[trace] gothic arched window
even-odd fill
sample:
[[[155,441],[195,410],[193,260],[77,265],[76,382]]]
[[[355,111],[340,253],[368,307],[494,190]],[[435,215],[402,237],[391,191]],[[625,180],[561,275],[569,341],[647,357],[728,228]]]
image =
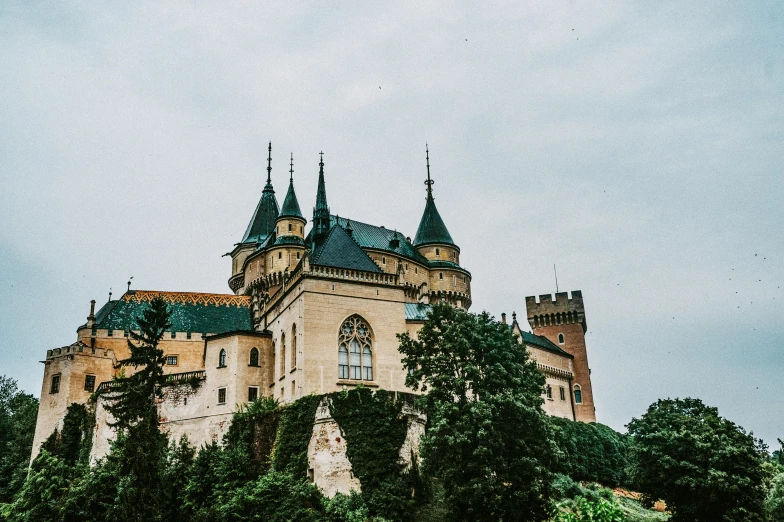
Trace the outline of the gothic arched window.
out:
[[[225,349],[221,349],[219,353],[219,367],[226,367],[226,351]]]
[[[281,376],[285,375],[285,366],[286,350],[285,337],[285,333],[281,333],[281,338],[280,345],[281,351],[279,365],[280,363],[280,374]]]
[[[575,384],[574,387],[574,394],[575,404],[581,404],[582,402],[581,388],[579,384]]]
[[[259,366],[259,352],[257,348],[253,347],[250,352],[249,365],[255,367]]]
[[[348,318],[341,327],[339,335],[339,378],[358,380],[373,380],[372,349],[372,337],[370,329],[366,322],[358,314]]]

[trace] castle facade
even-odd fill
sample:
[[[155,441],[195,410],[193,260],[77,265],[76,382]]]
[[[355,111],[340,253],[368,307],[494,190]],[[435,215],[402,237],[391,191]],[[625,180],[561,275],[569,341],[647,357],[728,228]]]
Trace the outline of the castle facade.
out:
[[[108,301],[96,311],[93,300],[86,323],[77,328],[77,341],[64,347],[47,350],[33,454],[61,422],[70,403],[87,403],[94,394],[110,391],[116,361],[128,357],[128,332],[139,331],[135,319],[148,302],[158,296],[166,300],[171,311],[171,329],[159,345],[166,357],[165,371],[172,383],[200,383],[196,386],[175,386],[168,388],[159,406],[162,425],[175,439],[185,434],[195,446],[222,438],[237,407],[266,395],[287,403],[309,394],[323,394],[359,385],[408,393],[396,335],[405,331],[415,337],[425,320],[431,303],[444,302],[468,310],[471,305],[471,274],[460,262],[460,253],[435,205],[428,155],[425,208],[414,240],[396,231],[333,214],[328,206],[323,157],[319,163],[318,189],[309,231],[294,188],[292,167],[286,195],[280,208],[272,184],[270,143],[266,183],[242,240],[232,248],[231,294],[129,290],[118,299]],[[586,321],[581,291],[526,298],[527,321],[533,331],[523,330],[513,313],[510,325],[546,377],[544,410],[549,414],[585,422],[596,421],[585,339]],[[92,458],[96,459],[107,453],[112,434],[105,421],[108,416],[99,399]]]

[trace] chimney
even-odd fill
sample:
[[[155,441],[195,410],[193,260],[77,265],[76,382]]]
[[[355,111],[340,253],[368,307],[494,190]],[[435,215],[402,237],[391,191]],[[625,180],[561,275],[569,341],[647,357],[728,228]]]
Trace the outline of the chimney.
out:
[[[501,315],[502,321],[503,324],[507,324],[506,313],[502,313]]]
[[[91,304],[90,309],[90,313],[87,318],[87,325],[88,327],[92,327],[94,325],[95,321],[94,310],[96,301],[91,299],[90,304]]]

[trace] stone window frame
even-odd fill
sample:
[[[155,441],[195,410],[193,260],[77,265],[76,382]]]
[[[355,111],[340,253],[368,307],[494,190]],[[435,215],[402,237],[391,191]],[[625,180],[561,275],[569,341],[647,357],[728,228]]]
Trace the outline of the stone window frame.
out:
[[[566,400],[565,386],[559,386],[559,396],[560,400],[565,402]]]
[[[576,383],[573,387],[574,398],[574,402],[577,406],[578,405],[583,403],[582,398],[582,394],[581,385]]]
[[[248,401],[246,402],[252,402],[256,400],[260,397],[260,387],[258,386],[248,386]],[[255,397],[252,398],[252,390],[255,391]]]
[[[338,331],[338,379],[343,380],[348,380],[360,382],[374,382],[375,371],[374,342],[373,329],[365,318],[358,314],[352,314],[343,320]],[[358,352],[351,351],[354,347],[352,342],[356,342]],[[355,366],[359,371],[359,378],[354,371]],[[370,358],[370,364],[366,364],[366,357]],[[359,365],[351,364],[358,360]],[[364,326],[365,333],[361,333]]]
[[[259,351],[257,347],[252,347],[249,353],[249,363],[248,365],[252,367],[258,367],[260,366],[259,361]]]
[[[92,393],[95,389],[96,376],[93,374],[86,374],[85,376],[85,380],[83,390],[87,391]],[[89,386],[87,385],[90,384]]]
[[[295,371],[297,367],[297,330],[296,323],[293,323],[291,330],[291,372]]]
[[[227,387],[220,387],[216,389],[218,393],[217,403],[218,405],[222,405],[226,404],[227,400]]]
[[[547,399],[549,400],[553,400],[552,393],[552,386],[549,384],[548,383],[545,387],[545,394]]]
[[[225,368],[227,367],[226,363],[227,355],[225,348],[221,348],[219,355],[218,368]]]
[[[561,345],[565,344],[565,336],[563,333],[559,333],[558,336],[558,344]]]
[[[57,394],[60,390],[60,386],[62,378],[62,373],[58,373],[51,376],[50,383],[50,389],[49,394]]]
[[[166,356],[166,365],[169,366],[178,366],[179,358],[178,359],[178,354],[170,354]],[[171,361],[173,358],[174,362],[172,363]]]

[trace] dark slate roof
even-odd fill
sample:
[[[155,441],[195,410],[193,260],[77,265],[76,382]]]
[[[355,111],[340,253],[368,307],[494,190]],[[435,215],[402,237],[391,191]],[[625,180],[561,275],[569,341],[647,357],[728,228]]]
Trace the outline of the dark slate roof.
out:
[[[411,259],[427,266],[428,262],[406,238],[403,234],[392,230],[349,219],[341,218],[334,216],[330,216],[330,225],[336,224],[339,218],[340,224],[344,229],[350,226],[354,240],[363,248],[383,250]],[[398,246],[394,247],[390,244],[393,239],[398,239]]]
[[[411,321],[424,321],[428,319],[428,314],[431,308],[430,305],[422,303],[405,303],[405,319]]]
[[[544,350],[564,357],[573,358],[573,355],[565,351],[545,337],[541,336],[525,331],[521,331],[522,340],[525,344],[529,344]]]
[[[311,256],[311,263],[316,265],[381,273],[382,271],[341,226],[333,226],[327,234],[316,247]]]
[[[95,327],[99,329],[124,330],[139,330],[136,319],[154,297],[161,297],[168,303],[170,312],[171,331],[219,334],[236,330],[252,330],[250,307],[250,297],[227,294],[213,294],[186,292],[170,292],[131,290],[124,294],[120,299],[107,302],[96,314]]]
[[[279,214],[279,208],[271,183],[268,183],[264,189],[262,195],[251,219],[241,243],[253,243],[263,241],[271,232],[275,230],[275,222]]]
[[[469,274],[470,276],[470,272],[456,263],[449,261],[433,260],[428,262],[431,268],[447,268],[456,269]]]
[[[293,185],[293,180],[291,179],[289,187],[278,217],[296,217],[305,220],[301,212]]]
[[[426,201],[426,206],[417,231],[413,244],[415,246],[419,246],[424,244],[437,243],[448,244],[455,245],[441,217],[436,208],[434,201],[432,197],[428,197]]]
[[[265,245],[267,246],[290,245],[294,245],[303,246],[305,245],[304,241],[301,237],[292,235],[284,235],[277,237],[272,245]]]

